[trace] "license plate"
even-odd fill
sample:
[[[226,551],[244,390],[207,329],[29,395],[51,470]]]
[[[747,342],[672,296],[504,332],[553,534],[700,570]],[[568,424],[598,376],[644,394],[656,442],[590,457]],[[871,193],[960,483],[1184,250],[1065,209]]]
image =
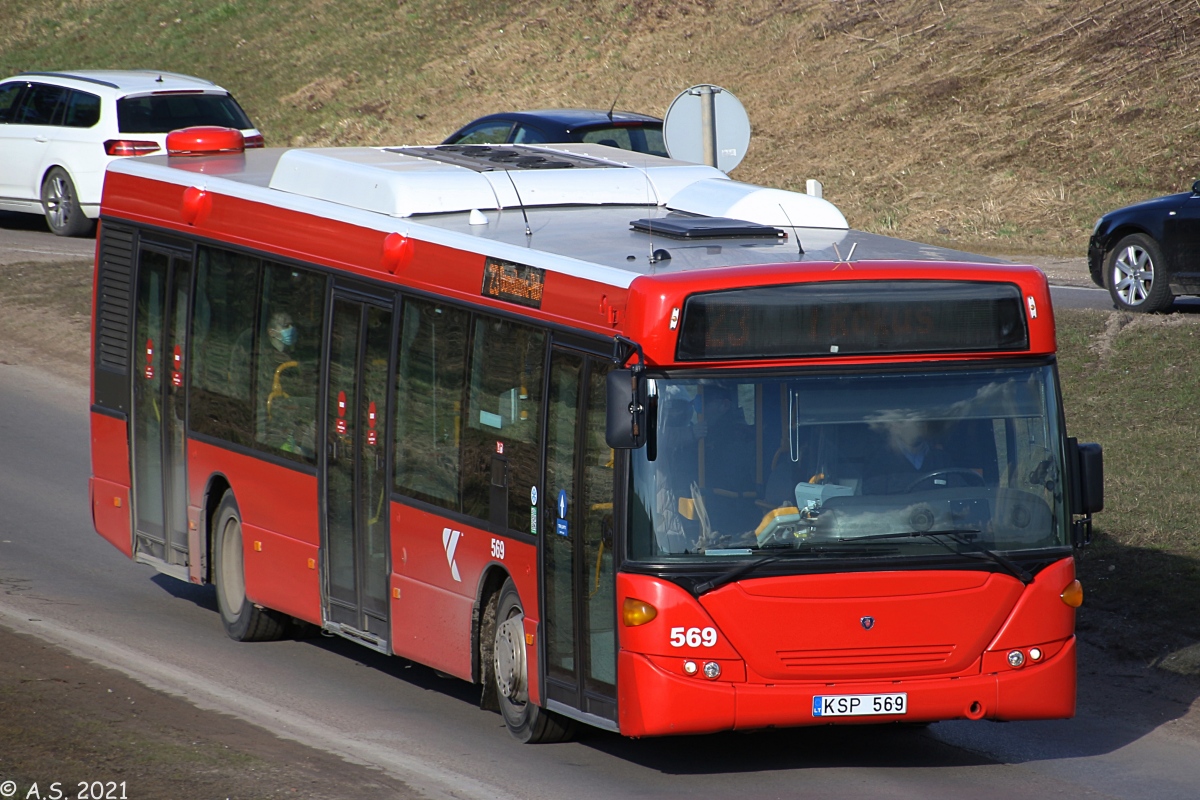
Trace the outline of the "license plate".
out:
[[[907,710],[907,693],[893,693],[887,694],[836,695],[813,696],[813,717],[821,717],[879,715],[904,715]]]

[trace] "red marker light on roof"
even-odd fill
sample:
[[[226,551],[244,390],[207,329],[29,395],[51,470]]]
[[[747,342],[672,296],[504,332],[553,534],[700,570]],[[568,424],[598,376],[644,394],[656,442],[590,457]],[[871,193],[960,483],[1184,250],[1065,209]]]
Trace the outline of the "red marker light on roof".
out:
[[[415,250],[415,246],[413,240],[397,232],[391,232],[384,238],[382,264],[388,271],[394,274],[411,263]]]
[[[244,146],[246,149],[257,148],[261,148],[265,146],[264,136],[260,133],[256,133],[244,137]]]
[[[181,218],[189,225],[201,224],[212,210],[212,196],[207,192],[195,186],[191,186],[184,190],[182,197],[180,210]]]
[[[168,132],[166,141],[168,156],[194,156],[241,153],[245,150],[245,143],[243,135],[238,129],[214,126],[197,126]]]

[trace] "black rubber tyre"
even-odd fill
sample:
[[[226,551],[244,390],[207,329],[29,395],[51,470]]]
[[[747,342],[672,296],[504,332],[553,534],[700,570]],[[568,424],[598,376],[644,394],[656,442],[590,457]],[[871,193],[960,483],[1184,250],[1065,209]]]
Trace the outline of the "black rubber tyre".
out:
[[[1160,249],[1155,239],[1143,234],[1131,234],[1122,238],[1107,256],[1105,262],[1104,281],[1116,308],[1121,310],[1144,313],[1155,313],[1171,308],[1173,298]]]
[[[495,607],[491,675],[500,712],[510,733],[521,742],[530,744],[562,742],[571,739],[576,731],[574,721],[536,706],[528,700],[528,675],[526,666],[522,608],[519,596],[512,580],[508,578],[499,593],[492,597],[488,604]]]
[[[81,236],[91,233],[95,222],[85,216],[79,204],[76,189],[68,173],[62,167],[53,167],[47,172],[41,187],[40,197],[46,222],[53,233],[60,236]]]
[[[255,605],[246,599],[245,588],[241,518],[232,491],[226,491],[215,515],[214,534],[214,569],[219,611],[224,628],[228,636],[236,641],[270,641],[282,638],[288,633],[290,619],[278,612]]]

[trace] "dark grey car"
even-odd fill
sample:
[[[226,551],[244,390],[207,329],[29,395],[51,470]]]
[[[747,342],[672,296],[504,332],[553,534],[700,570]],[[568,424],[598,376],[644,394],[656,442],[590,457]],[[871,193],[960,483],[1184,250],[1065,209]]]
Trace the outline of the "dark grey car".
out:
[[[667,157],[662,132],[663,120],[639,113],[588,109],[547,109],[530,111],[494,113],[474,120],[446,138],[442,144],[530,144],[583,142],[610,146],[660,156]]]

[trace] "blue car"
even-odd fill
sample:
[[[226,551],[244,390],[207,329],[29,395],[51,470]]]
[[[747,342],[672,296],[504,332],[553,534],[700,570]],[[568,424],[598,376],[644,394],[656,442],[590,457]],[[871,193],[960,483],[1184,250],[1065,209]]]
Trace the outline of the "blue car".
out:
[[[1150,314],[1171,308],[1175,295],[1200,295],[1200,181],[1196,181],[1190,191],[1148,200],[1109,212],[1097,220],[1089,242],[1088,263],[1093,282],[1109,291],[1116,309]]]
[[[463,127],[444,140],[443,144],[534,144],[579,142],[605,145],[664,157],[668,156],[663,140],[661,119],[637,113],[586,109],[547,109],[533,111],[496,113],[479,118]]]

